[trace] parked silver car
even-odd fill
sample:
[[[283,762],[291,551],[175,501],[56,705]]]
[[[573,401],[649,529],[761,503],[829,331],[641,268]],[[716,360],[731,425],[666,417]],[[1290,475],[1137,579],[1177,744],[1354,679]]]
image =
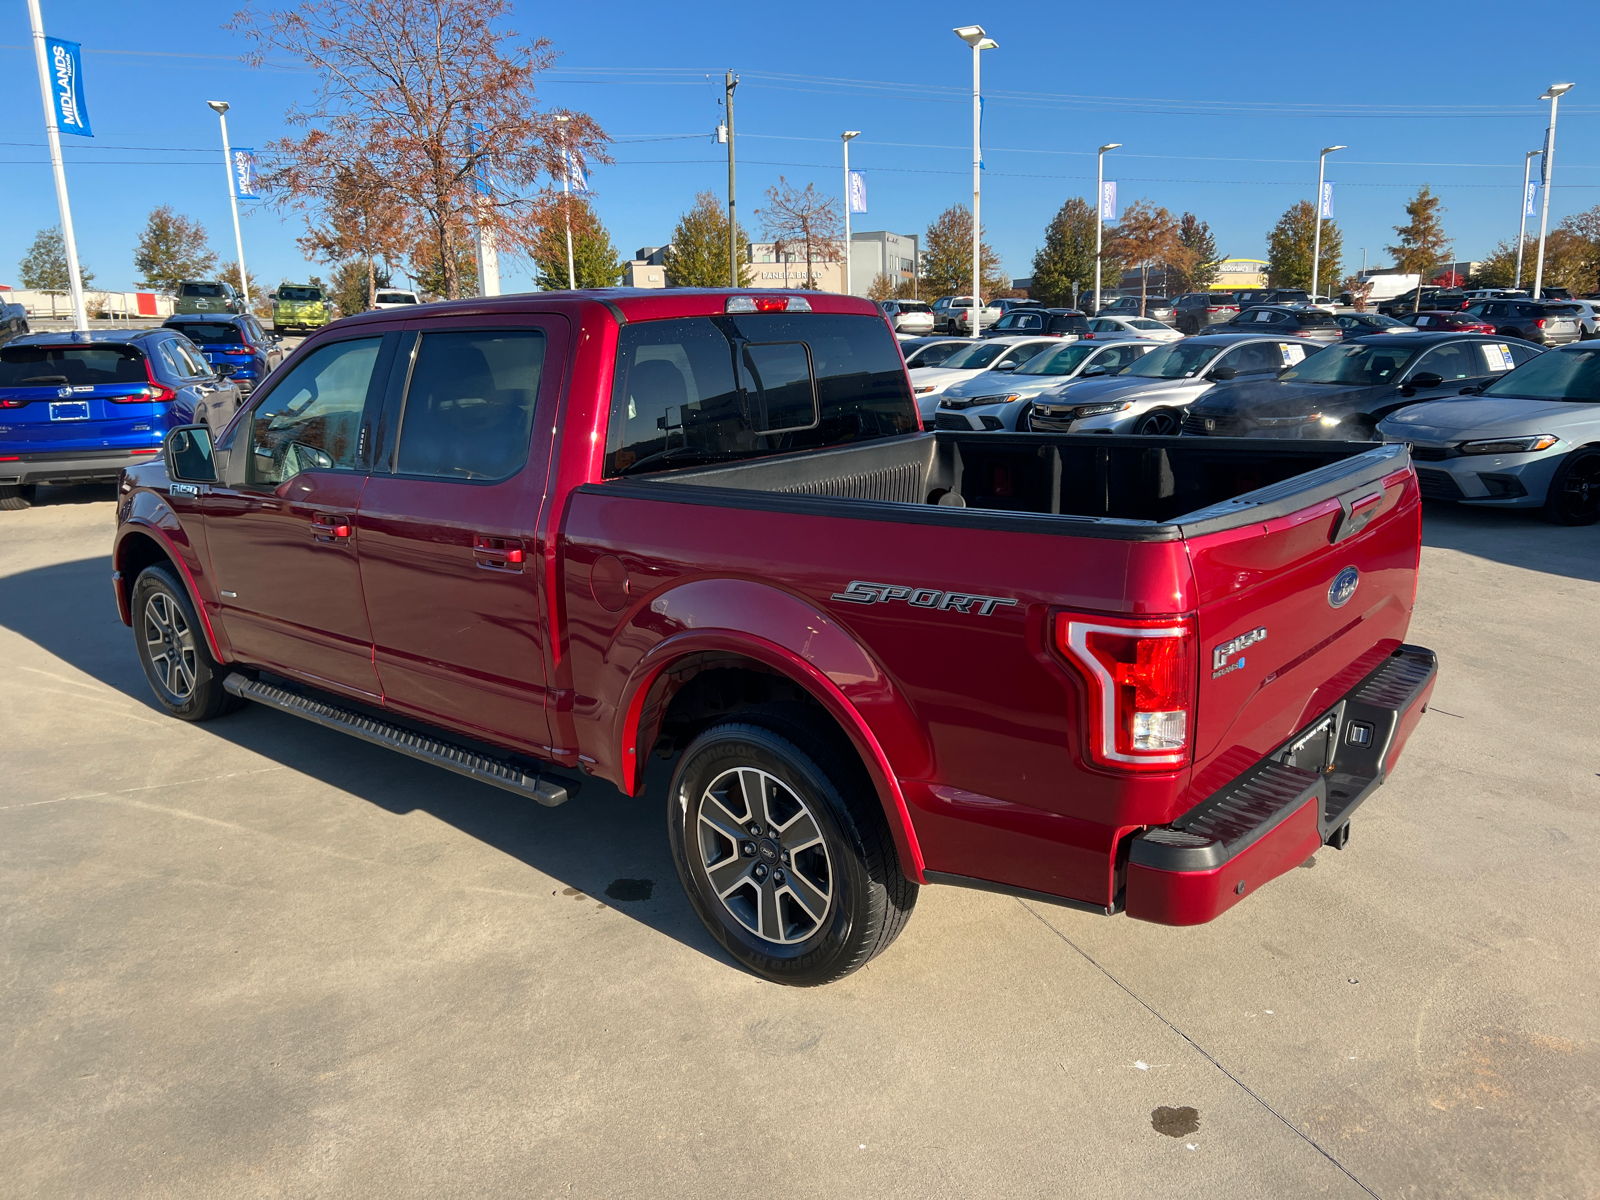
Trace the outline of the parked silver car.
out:
[[[1180,340],[1184,335],[1175,328],[1149,317],[1127,316],[1103,316],[1090,319],[1088,327],[1096,340],[1133,340],[1167,342]]]
[[[1548,519],[1563,525],[1590,525],[1600,521],[1600,345],[1570,343],[1537,356],[1483,388],[1481,393],[1431,401],[1401,409],[1377,426],[1386,441],[1409,441],[1423,497],[1492,507],[1541,508]]]
[[[1089,380],[1061,390],[1041,393],[1035,400],[1029,419],[1032,430],[1057,432],[1174,435],[1180,432],[1185,408],[1219,382],[1253,376],[1270,377],[1322,349],[1322,344],[1299,338],[1259,337],[1246,334],[1215,334],[1192,337],[1160,347],[1114,378]]]
[[[1060,339],[1044,337],[997,337],[976,342],[952,355],[936,366],[911,368],[909,378],[925,426],[931,426],[934,420],[938,399],[946,389],[982,371],[1015,368],[1041,351],[1061,344]]]
[[[951,430],[1028,431],[1027,415],[1034,397],[1047,390],[1059,394],[1070,383],[1119,375],[1156,347],[1158,343],[1123,341],[1112,343],[1072,341],[1044,350],[1013,369],[984,371],[948,387],[939,400],[934,428]]]

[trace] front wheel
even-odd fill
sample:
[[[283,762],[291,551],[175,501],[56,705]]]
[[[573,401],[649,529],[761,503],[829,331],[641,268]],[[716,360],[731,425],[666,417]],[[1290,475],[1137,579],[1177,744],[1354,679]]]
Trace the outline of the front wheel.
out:
[[[1558,524],[1572,526],[1592,525],[1600,520],[1600,450],[1584,449],[1569,455],[1558,469],[1550,485],[1543,511],[1547,519]]]
[[[1168,409],[1157,409],[1145,414],[1136,421],[1133,430],[1134,434],[1157,436],[1177,436],[1181,430],[1181,419],[1175,411]]]
[[[754,709],[704,731],[689,746],[678,765],[669,791],[668,833],[675,865],[692,905],[711,934],[741,965],[772,981],[798,987],[830,983],[863,966],[893,941],[910,915],[919,889],[901,871],[893,841],[872,783],[843,736],[830,738],[806,709],[775,704]]]
[[[223,670],[211,656],[193,606],[173,572],[163,565],[146,568],[135,581],[131,605],[136,643],[142,667],[160,703],[171,716],[190,721],[205,721],[239,708],[243,702],[222,688]]]

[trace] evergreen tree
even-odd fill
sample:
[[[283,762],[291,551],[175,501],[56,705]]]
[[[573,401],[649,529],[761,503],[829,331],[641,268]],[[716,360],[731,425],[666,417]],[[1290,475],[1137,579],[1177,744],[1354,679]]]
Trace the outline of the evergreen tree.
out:
[[[1078,196],[1067,200],[1046,227],[1044,244],[1035,254],[1032,265],[1033,275],[1029,295],[1049,306],[1069,306],[1081,292],[1092,292],[1095,273],[1095,238],[1098,213],[1089,202]],[[1120,261],[1108,253],[1103,259],[1102,287],[1115,287],[1121,271]]]
[[[1311,201],[1300,201],[1284,213],[1268,237],[1268,284],[1274,287],[1309,289],[1311,283],[1316,214]],[[1323,218],[1318,275],[1319,283],[1327,282],[1329,286],[1340,277],[1340,265],[1343,257],[1342,236],[1335,222]]]
[[[927,228],[923,244],[922,293],[925,298],[935,299],[948,295],[970,295],[972,284],[972,215],[964,205],[956,204],[946,209]],[[985,300],[1010,290],[1010,281],[1001,268],[999,256],[986,241],[980,241],[981,275]]]
[[[624,267],[604,226],[586,197],[573,195],[563,199],[558,197],[542,214],[540,231],[534,246],[533,259],[540,290],[563,290],[569,286],[567,258],[567,217],[562,206],[570,206],[570,212],[574,274],[577,288],[599,288],[616,286],[622,278]]]
[[[23,288],[56,291],[70,290],[69,270],[60,226],[38,231],[24,258],[18,266]],[[80,259],[79,268],[82,285],[87,288],[94,277],[93,273],[84,267]]]
[[[413,253],[409,272],[416,281],[416,289],[427,298],[439,299],[446,298],[447,290],[451,285],[451,273],[446,271],[445,261],[431,242],[418,247]],[[479,288],[476,252],[471,236],[459,231],[451,239],[454,249],[452,266],[455,286],[463,297],[477,297]]]
[[[728,223],[726,211],[715,195],[708,191],[697,194],[695,206],[680,217],[665,256],[665,267],[669,285],[676,287],[727,287],[729,283]],[[752,275],[746,262],[748,239],[742,225],[735,225],[735,243],[739,250],[739,285],[749,286]]]
[[[212,278],[218,257],[208,246],[208,234],[199,222],[176,213],[170,205],[161,205],[152,211],[137,246],[134,263],[140,275],[140,287],[172,293],[183,280]]]
[[[369,310],[369,262],[364,256],[337,264],[332,271],[332,279],[328,294],[335,304],[341,317]],[[393,286],[392,276],[384,267],[372,263],[371,267],[374,290]]]
[[[1206,290],[1217,280],[1220,260],[1215,240],[1206,222],[1202,221],[1193,213],[1185,212],[1179,219],[1178,238],[1185,251],[1181,261],[1163,264],[1168,295],[1174,297],[1180,294]]]
[[[1440,265],[1448,260],[1453,244],[1444,232],[1440,216],[1445,211],[1438,197],[1433,195],[1426,183],[1404,208],[1411,220],[1407,225],[1393,227],[1398,236],[1397,244],[1385,248],[1394,258],[1396,267],[1401,273],[1417,273],[1423,283],[1427,283]]]

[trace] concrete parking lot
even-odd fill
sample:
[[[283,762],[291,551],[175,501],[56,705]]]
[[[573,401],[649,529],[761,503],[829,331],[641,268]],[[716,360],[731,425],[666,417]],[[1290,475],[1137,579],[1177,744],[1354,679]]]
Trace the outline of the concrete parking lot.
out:
[[[1397,774],[1357,816],[1348,849],[1320,853],[1208,927],[1169,929],[977,892],[926,888],[904,936],[869,968],[825,990],[786,990],[743,974],[705,935],[681,894],[665,851],[660,791],[632,800],[592,782],[575,802],[553,811],[260,708],[199,727],[168,720],[154,704],[110,595],[111,490],[88,488],[42,492],[41,506],[0,519],[0,1193],[17,1196],[527,1195],[532,1196],[1600,1196],[1600,735],[1600,528],[1560,529],[1518,514],[1430,509],[1414,639],[1440,652],[1441,682]]]

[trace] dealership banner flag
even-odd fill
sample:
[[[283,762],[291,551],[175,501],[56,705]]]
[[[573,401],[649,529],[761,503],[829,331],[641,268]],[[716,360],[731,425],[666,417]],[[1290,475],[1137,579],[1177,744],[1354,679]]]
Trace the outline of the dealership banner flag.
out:
[[[1102,182],[1100,201],[1100,220],[1105,221],[1114,221],[1118,220],[1117,203],[1117,182],[1108,180]]]
[[[236,196],[240,199],[259,199],[257,166],[253,148],[233,147],[231,151],[231,174]]]
[[[53,116],[60,133],[92,137],[82,80],[80,44],[46,36],[45,41],[51,83]]]
[[[1333,201],[1334,183],[1325,181],[1322,186],[1322,191],[1320,201],[1320,218],[1331,219],[1333,215]]]
[[[853,214],[864,214],[868,213],[867,200],[867,190],[862,172],[852,171],[849,174],[849,211]]]
[[[1538,181],[1530,181],[1527,185],[1525,198],[1524,215],[1533,216],[1537,215],[1536,207],[1539,185]]]

